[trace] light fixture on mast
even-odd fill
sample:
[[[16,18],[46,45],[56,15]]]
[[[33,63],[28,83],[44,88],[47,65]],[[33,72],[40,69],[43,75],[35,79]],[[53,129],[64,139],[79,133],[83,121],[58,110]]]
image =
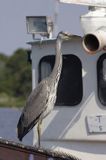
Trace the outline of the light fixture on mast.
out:
[[[40,35],[42,39],[43,37],[52,38],[53,28],[53,23],[51,17],[43,16],[27,16],[26,19],[27,33],[32,34],[34,40],[36,35]]]

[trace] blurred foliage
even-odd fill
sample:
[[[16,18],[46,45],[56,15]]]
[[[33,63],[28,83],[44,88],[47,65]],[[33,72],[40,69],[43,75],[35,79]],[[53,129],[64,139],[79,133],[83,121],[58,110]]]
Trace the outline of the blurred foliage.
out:
[[[24,49],[19,49],[15,51],[13,55],[9,56],[7,56],[1,53],[0,56],[0,106],[9,106],[14,107],[14,106],[18,107],[24,105],[26,99],[29,94],[30,94],[32,86],[31,85],[31,66],[27,61],[27,51]]]

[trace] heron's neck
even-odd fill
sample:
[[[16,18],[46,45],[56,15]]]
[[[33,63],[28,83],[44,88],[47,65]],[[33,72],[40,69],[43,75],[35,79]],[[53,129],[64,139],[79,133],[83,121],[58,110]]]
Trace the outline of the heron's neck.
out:
[[[62,40],[61,39],[57,39],[56,44],[56,54],[54,67],[51,73],[51,77],[53,80],[54,78],[56,82],[58,82],[61,74],[62,66],[62,61],[61,48]]]

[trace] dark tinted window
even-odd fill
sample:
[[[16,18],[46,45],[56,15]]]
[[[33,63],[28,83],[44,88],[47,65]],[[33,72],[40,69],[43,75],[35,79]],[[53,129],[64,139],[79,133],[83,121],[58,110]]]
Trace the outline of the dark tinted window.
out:
[[[62,71],[58,87],[57,96],[57,98],[56,105],[61,106],[67,105],[68,106],[73,106],[79,104],[81,102],[83,93],[82,84],[82,67],[81,62],[78,57],[77,57],[74,55],[64,55],[63,58],[63,64]],[[40,81],[45,77],[49,75],[52,70],[53,66],[54,66],[55,56],[53,55],[51,56],[46,56],[42,58],[39,64],[39,81]]]
[[[98,58],[97,67],[97,80],[98,92],[98,96],[101,103],[106,106],[106,54],[102,54],[104,55],[100,56],[99,60]]]

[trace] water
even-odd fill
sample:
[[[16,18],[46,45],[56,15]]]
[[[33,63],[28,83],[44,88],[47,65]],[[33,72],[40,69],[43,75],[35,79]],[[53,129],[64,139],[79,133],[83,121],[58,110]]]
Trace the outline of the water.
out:
[[[19,142],[17,138],[17,134],[16,130],[18,121],[21,113],[21,110],[17,109],[13,108],[15,109],[7,108],[0,108],[0,137],[2,137],[4,139],[10,140],[14,141]],[[25,138],[24,137],[22,143],[28,145],[32,145],[33,137],[33,133],[32,131],[26,135]]]

